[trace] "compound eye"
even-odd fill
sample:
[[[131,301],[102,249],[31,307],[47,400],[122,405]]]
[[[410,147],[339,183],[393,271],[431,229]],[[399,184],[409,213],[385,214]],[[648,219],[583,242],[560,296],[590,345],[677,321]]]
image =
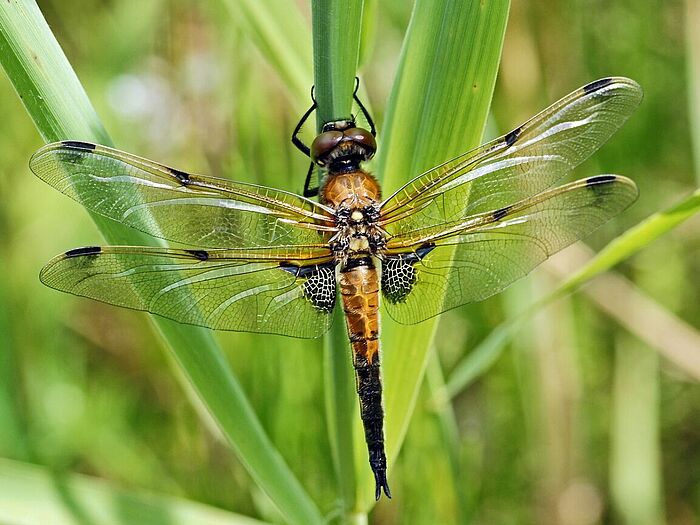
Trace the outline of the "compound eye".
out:
[[[343,137],[343,133],[339,131],[327,131],[318,135],[314,140],[311,146],[311,157],[314,162],[320,165],[325,165],[325,157],[339,144]]]
[[[361,128],[351,128],[344,132],[345,136],[349,138],[353,142],[363,147],[366,153],[366,160],[370,159],[376,151],[377,146],[375,137],[368,130]]]

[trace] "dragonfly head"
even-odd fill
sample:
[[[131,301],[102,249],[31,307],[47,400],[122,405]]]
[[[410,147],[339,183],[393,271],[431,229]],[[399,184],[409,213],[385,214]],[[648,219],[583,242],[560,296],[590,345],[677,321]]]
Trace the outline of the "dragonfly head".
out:
[[[311,146],[311,158],[318,166],[326,167],[330,170],[339,172],[356,170],[361,162],[371,159],[376,151],[376,140],[372,133],[365,129],[357,127],[354,119],[328,122],[324,125],[321,133],[316,137]]]

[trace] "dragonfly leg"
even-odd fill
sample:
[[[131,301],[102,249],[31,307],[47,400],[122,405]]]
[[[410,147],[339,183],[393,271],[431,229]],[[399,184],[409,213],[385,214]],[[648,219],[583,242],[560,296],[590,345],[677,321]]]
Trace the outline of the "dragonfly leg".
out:
[[[320,187],[318,185],[314,188],[311,188],[311,181],[313,174],[315,170],[315,164],[311,161],[306,177],[304,185],[303,196],[308,198],[310,197],[314,197],[318,196]]]
[[[294,130],[291,139],[292,143],[306,156],[310,157],[310,149],[298,136],[303,126],[306,122],[311,114],[317,107],[316,101],[314,99],[312,104],[309,108],[302,116]],[[312,89],[312,100],[313,98],[313,87]]]
[[[355,87],[353,93],[353,98],[355,102],[356,102],[370,127],[370,131],[372,135],[376,137],[376,128],[372,118],[367,110],[360,100],[357,94],[359,87],[359,77],[355,77]]]

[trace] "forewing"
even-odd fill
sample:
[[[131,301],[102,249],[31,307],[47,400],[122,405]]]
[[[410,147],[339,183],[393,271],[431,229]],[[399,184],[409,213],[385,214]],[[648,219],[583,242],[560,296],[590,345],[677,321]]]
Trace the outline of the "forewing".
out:
[[[392,238],[387,247],[387,254],[382,262],[382,290],[388,312],[396,321],[407,324],[419,322],[462,304],[482,300],[502,290],[528,273],[551,255],[590,233],[631,204],[637,196],[636,186],[627,178],[611,175],[602,175],[574,182],[548,191],[510,206],[471,217],[463,222],[453,224],[448,228],[427,228],[413,234]]]
[[[541,192],[548,188],[591,155],[619,129],[642,100],[642,91],[638,84],[630,79],[614,77],[595,81],[573,92],[506,135],[458,157],[421,175],[404,186],[382,204],[380,225],[391,234],[402,234],[422,227],[446,224],[474,214],[500,208]]]
[[[90,210],[160,238],[195,246],[214,248],[232,248],[304,245],[326,245],[334,228],[332,210],[297,195],[270,188],[189,174],[115,149],[84,142],[66,141],[47,145],[36,152],[29,163],[36,175],[53,187],[77,201]]]
[[[318,337],[328,330],[335,301],[335,271],[328,251],[298,250],[287,253],[277,250],[180,250],[156,248],[115,246],[82,248],[70,251],[53,259],[42,270],[40,276],[43,283],[58,290],[128,308],[146,311],[181,322],[216,329],[278,334],[305,338]],[[290,256],[299,257],[292,262],[285,258]]]

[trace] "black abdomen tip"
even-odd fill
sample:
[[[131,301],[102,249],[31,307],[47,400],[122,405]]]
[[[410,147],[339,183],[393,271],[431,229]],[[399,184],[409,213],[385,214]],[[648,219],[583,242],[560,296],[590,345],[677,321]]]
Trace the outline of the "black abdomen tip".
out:
[[[101,253],[101,247],[97,246],[86,247],[78,248],[65,252],[65,257],[76,257],[90,255],[95,255]]]
[[[377,502],[380,498],[383,489],[385,495],[391,500],[391,493],[386,477],[386,469],[382,469],[380,470],[376,470],[373,472],[375,477],[375,499]]]

